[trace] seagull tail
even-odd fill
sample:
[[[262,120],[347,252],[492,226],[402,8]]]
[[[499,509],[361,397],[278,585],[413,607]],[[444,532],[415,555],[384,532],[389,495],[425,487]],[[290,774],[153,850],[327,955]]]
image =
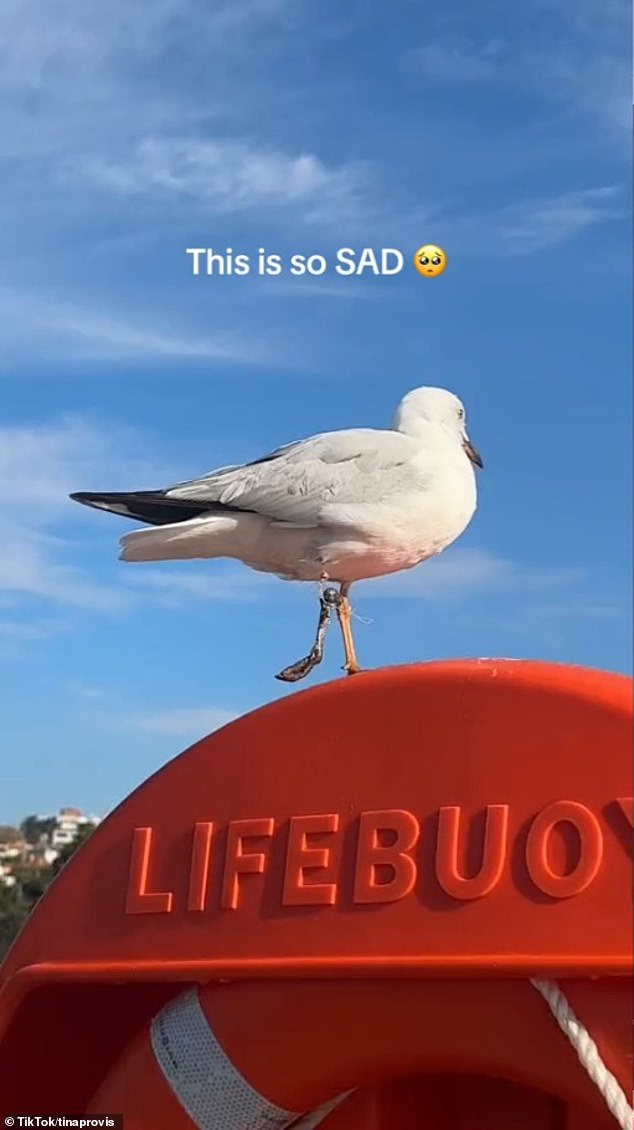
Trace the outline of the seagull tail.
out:
[[[240,522],[239,516],[207,516],[171,525],[163,525],[159,528],[134,531],[121,538],[119,559],[126,562],[143,562],[167,560],[209,559],[219,557],[232,556],[235,547],[234,538]]]

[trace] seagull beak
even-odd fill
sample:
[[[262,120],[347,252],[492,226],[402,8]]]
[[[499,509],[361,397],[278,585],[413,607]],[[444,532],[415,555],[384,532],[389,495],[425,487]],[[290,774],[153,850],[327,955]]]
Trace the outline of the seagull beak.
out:
[[[479,468],[483,468],[483,462],[479,453],[467,437],[463,438],[463,445],[465,452],[472,463]]]

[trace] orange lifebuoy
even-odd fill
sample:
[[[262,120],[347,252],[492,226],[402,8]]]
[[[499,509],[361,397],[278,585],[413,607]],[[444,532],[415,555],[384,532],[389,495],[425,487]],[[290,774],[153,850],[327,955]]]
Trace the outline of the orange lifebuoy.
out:
[[[0,1111],[124,1114],[126,1130],[275,1130],[323,1125],[327,1130],[459,1130],[513,1126],[514,1130],[610,1130],[616,1122],[630,1130],[632,925],[628,893],[631,888],[631,682],[613,674],[547,665],[493,660],[456,662],[380,671],[294,695],[247,716],[204,739],[153,776],[106,819],[41,900],[0,970]]]
[[[593,1130],[609,1130],[612,1122],[594,1085],[579,1067],[574,1051],[562,1036],[529,982],[395,980],[268,982],[205,986],[176,995],[145,1027],[112,1068],[89,1107],[88,1114],[124,1110],[126,1130],[278,1130],[291,1126],[307,1130],[320,1124],[342,1103],[342,1119],[350,1092],[370,1088],[392,1078],[446,1072],[500,1077],[543,1090],[565,1102],[594,1112]],[[524,1127],[519,1113],[513,1125]]]

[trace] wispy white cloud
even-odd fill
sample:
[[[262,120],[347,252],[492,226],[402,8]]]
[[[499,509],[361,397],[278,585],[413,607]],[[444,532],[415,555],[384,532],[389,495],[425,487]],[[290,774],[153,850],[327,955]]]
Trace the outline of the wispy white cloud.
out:
[[[24,610],[15,599],[16,594],[7,593],[4,600],[0,599],[0,604],[10,608],[11,618],[0,618],[0,661],[28,660],[36,652],[40,652],[47,642],[67,633],[71,627],[68,615],[62,617],[49,614],[49,604],[25,618]]]
[[[0,7],[0,206],[11,221],[0,225],[3,254],[0,264],[0,357],[8,374],[21,359],[102,361],[175,360],[254,364],[276,360],[284,345],[274,348],[259,338],[254,319],[238,321],[235,308],[212,314],[195,302],[180,314],[154,264],[139,276],[121,269],[115,285],[121,298],[105,303],[84,263],[92,240],[139,238],[151,228],[151,254],[162,255],[159,245],[166,233],[204,216],[205,233],[211,216],[247,215],[260,224],[263,211],[282,228],[292,214],[298,223],[334,224],[358,219],[368,185],[365,168],[325,160],[316,147],[254,140],[262,98],[272,81],[264,63],[268,52],[274,76],[275,37],[299,17],[288,0],[143,0],[132,6],[121,0],[90,11],[80,0],[60,0],[54,13],[46,0],[7,0]],[[35,289],[28,282],[46,279]]]
[[[521,254],[533,253],[567,240],[592,226],[623,218],[627,213],[616,186],[602,186],[563,193],[549,198],[517,202],[499,210],[493,224],[497,233],[509,250]]]
[[[59,562],[55,552],[56,542],[20,524],[10,525],[3,523],[3,547],[0,559],[0,591],[18,600],[26,597],[39,599],[73,608],[109,611],[126,607],[130,603],[127,594],[113,586],[90,580],[75,566]]]
[[[138,595],[164,607],[179,607],[190,602],[213,602],[250,603],[266,597],[268,589],[279,582],[274,576],[253,571],[241,566],[224,568],[225,562],[209,562],[205,572],[194,572],[192,566],[199,563],[191,563],[182,570],[171,568],[160,570],[143,565],[130,567],[124,579]]]
[[[0,89],[3,93],[0,112],[0,152],[12,156],[58,156],[105,148],[123,138],[131,138],[159,126],[168,130],[176,123],[228,112],[219,99],[228,89],[225,69],[227,58],[248,51],[252,37],[280,24],[289,0],[211,0],[202,6],[197,0],[141,0],[133,5],[117,0],[104,7],[88,7],[79,0],[59,0],[54,11],[45,0],[5,0],[0,7]],[[190,94],[199,84],[189,70],[182,77],[184,87],[177,82],[171,64],[177,48],[193,67],[204,68],[206,105],[196,104]],[[233,86],[235,103],[240,87]],[[217,87],[209,79],[218,74]],[[214,106],[214,90],[219,101]]]
[[[631,629],[631,617],[629,613],[630,602],[624,595],[620,598],[614,596],[608,597],[596,596],[591,593],[577,594],[573,593],[568,594],[568,599],[541,601],[532,601],[530,605],[530,615],[549,622],[574,619],[605,621],[621,621],[625,630],[629,633]]]
[[[101,701],[106,700],[112,697],[111,692],[103,688],[84,683],[75,679],[64,684],[64,690],[72,696],[93,701]]]
[[[405,599],[460,600],[487,591],[505,591],[518,594],[556,590],[585,580],[583,572],[575,569],[539,567],[535,568],[525,567],[485,549],[455,547],[411,570],[365,583],[372,599]]]
[[[631,131],[631,107],[628,88],[631,82],[627,56],[623,49],[624,40],[613,50],[603,50],[595,44],[595,54],[589,51],[586,57],[565,49],[535,54],[528,61],[536,86],[550,92],[552,98],[563,105],[571,117],[581,115],[617,140],[624,149],[625,131]]]
[[[493,17],[497,26],[497,37],[482,39],[466,13],[462,34],[440,32],[408,55],[409,68],[427,81],[444,86],[491,83],[520,95],[530,93],[533,98],[557,106],[572,118],[582,116],[585,120],[611,132],[622,142],[625,128],[631,128],[627,87],[630,82],[630,10],[626,0],[577,0],[573,3],[556,0],[531,0],[521,9],[494,3],[489,6],[489,18]]]
[[[551,640],[556,636],[559,645],[572,625],[590,622],[620,624],[630,633],[630,597],[624,593],[606,595],[584,568],[561,565],[528,565],[505,558],[485,549],[456,546],[438,557],[412,570],[366,583],[358,588],[356,599],[362,609],[370,614],[374,604],[384,600],[413,600],[445,605],[461,606],[477,613],[479,601],[486,601],[487,617],[503,616],[505,624],[513,623],[524,633],[528,631],[532,639]]]
[[[147,709],[145,713],[124,712],[118,716],[118,723],[122,728],[135,733],[149,735],[160,735],[193,740],[220,728],[237,717],[237,712],[217,707],[189,707],[169,709]]]
[[[61,625],[57,622],[51,621],[46,621],[27,623],[9,620],[0,620],[0,640],[6,640],[29,641],[46,639],[60,630]]]
[[[124,360],[129,362],[153,360],[157,362],[178,359],[197,361],[239,361],[245,364],[261,364],[271,359],[271,352],[267,346],[241,334],[219,333],[213,336],[202,336],[196,331],[189,334],[182,328],[170,331],[162,318],[161,326],[131,322],[124,317],[103,315],[88,308],[55,302],[45,295],[19,291],[0,286],[0,332],[2,336],[2,354],[13,366],[16,352],[22,354],[27,350],[31,361],[38,356],[53,357],[61,355],[68,359],[105,361]]]
[[[80,484],[100,478],[125,485],[152,472],[150,461],[123,453],[135,452],[137,436],[134,429],[114,429],[106,432],[77,417],[64,417],[54,422],[0,427],[0,480],[9,485],[0,498],[0,523],[2,530],[2,552],[0,556],[0,596],[14,605],[26,599],[42,601],[77,609],[114,610],[127,607],[131,597],[123,588],[93,580],[77,564],[67,561],[68,545],[58,532],[75,516],[68,494]]]
[[[78,415],[64,415],[38,423],[0,425],[0,481],[9,484],[11,489],[2,492],[0,503],[4,515],[28,513],[36,524],[47,526],[51,518],[59,518],[60,512],[69,511],[68,492],[78,489],[78,483],[112,479],[115,490],[120,485],[122,489],[155,474],[158,469],[152,460],[137,454],[147,443],[147,439],[142,443],[139,432],[132,426],[112,426],[102,428]]]
[[[313,278],[302,276],[287,278],[280,276],[264,276],[257,281],[262,284],[258,289],[258,294],[271,299],[279,297],[285,301],[289,298],[309,298],[313,303],[316,298],[355,300],[376,299],[382,303],[396,296],[395,290],[369,276],[365,279],[355,276],[328,279],[324,276]],[[402,293],[397,295],[402,302]]]
[[[262,98],[256,82],[248,82],[267,47],[267,32],[278,33],[299,17],[289,0],[211,0],[203,5],[194,0],[143,0],[132,7],[123,0],[113,0],[106,11],[87,10],[80,0],[62,0],[54,15],[45,0],[5,1],[0,12],[0,155],[18,162],[11,171],[20,183],[20,161],[40,162],[52,193],[80,190],[83,208],[91,190],[109,190],[117,196],[156,196],[158,201],[180,199],[189,210],[196,201],[217,214],[267,208],[295,207],[305,221],[327,222],[353,215],[360,205],[366,170],[360,166],[327,164],[315,151],[288,152],[284,147],[253,142],[253,114],[258,114]],[[173,65],[176,48],[185,62],[180,68]],[[23,190],[33,181],[34,166],[29,167]],[[246,77],[237,82],[231,61]],[[104,196],[96,196],[94,204],[100,208]],[[8,176],[5,191],[14,183]]]
[[[125,159],[92,157],[67,170],[70,177],[83,176],[95,185],[122,195],[139,195],[153,193],[202,202],[217,213],[232,213],[264,207],[301,207],[305,221],[332,219],[341,220],[352,213],[360,199],[362,184],[361,170],[352,166],[328,167],[312,152],[293,155],[274,149],[266,149],[233,139],[145,137]]]
[[[412,61],[423,75],[436,82],[448,85],[477,83],[496,78],[505,55],[505,45],[499,40],[489,40],[478,46],[459,40],[428,42],[412,53]]]
[[[599,227],[607,228],[623,221],[628,214],[624,193],[617,185],[601,185],[554,193],[522,197],[485,209],[454,211],[448,214],[445,221],[447,239],[461,246],[463,254],[481,256],[485,250],[487,255],[500,257],[537,255],[550,247],[562,245]]]
[[[140,709],[138,702],[130,702],[125,693],[119,690],[102,688],[76,681],[63,683],[63,689],[74,703],[81,702],[86,710],[85,717],[93,724],[134,734],[156,737],[163,736],[194,740],[220,728],[239,716],[241,711],[212,704],[166,708],[161,705],[144,704]]]
[[[6,600],[0,599],[0,604],[10,608],[14,618],[10,619],[0,618],[0,662],[12,662],[27,659],[31,656],[35,645],[37,651],[47,641],[68,631],[70,626],[68,620],[37,615],[28,620],[15,618],[20,615],[20,608],[16,607],[17,601],[14,596],[6,595]]]
[[[563,4],[558,0],[534,0],[537,19],[554,20],[553,33],[545,45],[543,40],[531,43],[526,55],[527,78],[536,90],[547,94],[567,108],[572,116],[582,115],[586,121],[617,139],[624,158],[629,161],[631,128],[631,6],[627,0],[567,0]]]
[[[582,589],[587,578],[580,568],[525,566],[484,549],[457,546],[411,570],[358,583],[353,590],[353,602],[362,601],[369,609],[376,600],[414,600],[459,601],[490,592],[504,592],[512,596],[538,598],[542,606],[550,596],[561,605],[560,593],[569,591],[576,608],[588,603],[594,608],[612,606],[596,594],[588,601]],[[305,593],[305,584],[285,584],[270,574],[253,572],[245,567],[224,562],[210,562],[193,571],[199,563],[191,563],[180,568],[149,565],[133,566],[128,583],[150,600],[166,608],[179,608],[190,603],[219,601],[237,603],[276,599],[286,602],[298,593]]]

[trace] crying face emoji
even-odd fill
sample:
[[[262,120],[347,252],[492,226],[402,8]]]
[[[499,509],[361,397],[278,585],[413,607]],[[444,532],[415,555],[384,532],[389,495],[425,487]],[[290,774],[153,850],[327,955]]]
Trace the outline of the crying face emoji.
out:
[[[446,269],[447,260],[445,252],[439,247],[435,245],[428,244],[421,247],[415,252],[414,259],[414,265],[417,271],[422,275],[426,277],[434,277],[442,273]]]

